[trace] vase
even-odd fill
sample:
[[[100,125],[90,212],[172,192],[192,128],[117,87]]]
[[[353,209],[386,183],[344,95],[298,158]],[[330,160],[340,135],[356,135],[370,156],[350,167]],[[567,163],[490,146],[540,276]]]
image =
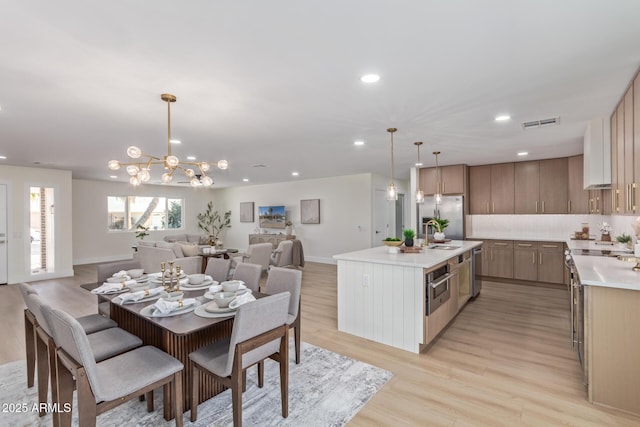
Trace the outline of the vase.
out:
[[[414,245],[414,240],[412,239],[408,239],[406,238],[404,242],[405,246],[408,247],[413,247]]]
[[[435,232],[433,236],[435,241],[444,241],[445,239],[445,234],[442,232]]]
[[[601,241],[611,241],[611,237],[610,234],[606,233],[603,233],[601,236]]]

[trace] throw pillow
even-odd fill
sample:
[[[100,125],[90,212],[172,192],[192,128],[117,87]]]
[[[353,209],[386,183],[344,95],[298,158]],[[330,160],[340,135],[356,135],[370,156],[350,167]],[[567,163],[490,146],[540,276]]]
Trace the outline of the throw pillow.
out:
[[[182,251],[185,257],[195,256],[198,255],[199,249],[198,245],[194,244],[181,244]]]
[[[176,243],[171,243],[163,241],[160,241],[156,243],[156,247],[160,248],[171,249],[174,255],[174,257],[178,258],[179,257],[183,257],[182,251],[180,245]]]
[[[209,236],[205,235],[201,235],[199,241],[199,245],[209,245]]]

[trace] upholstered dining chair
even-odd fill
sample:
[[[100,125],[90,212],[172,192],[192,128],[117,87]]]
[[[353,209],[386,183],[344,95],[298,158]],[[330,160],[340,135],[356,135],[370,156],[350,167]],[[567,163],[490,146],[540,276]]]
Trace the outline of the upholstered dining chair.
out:
[[[260,265],[248,263],[240,263],[236,268],[233,274],[233,279],[243,281],[248,288],[255,292],[259,292],[259,286],[260,280],[262,273],[262,268]]]
[[[191,414],[191,421],[196,422],[199,397],[199,383],[200,371],[212,376],[214,379],[232,390],[233,421],[234,427],[242,427],[242,395],[245,377],[245,369],[267,358],[271,358],[279,362],[280,372],[282,414],[283,418],[288,418],[288,329],[286,321],[290,295],[286,293],[276,295],[265,297],[238,307],[235,316],[231,337],[201,348],[189,354],[192,371]]]
[[[34,383],[36,360],[36,331],[37,321],[33,312],[28,307],[24,310],[25,328],[26,360],[27,366],[27,387],[32,387]],[[116,322],[99,314],[93,314],[77,318],[87,334],[118,326]],[[27,300],[26,296],[30,294],[34,294],[38,295],[38,292],[30,285],[26,283],[19,283],[18,287],[22,295],[25,305],[27,304]]]
[[[267,270],[269,266],[271,253],[273,249],[273,245],[270,243],[260,243],[249,245],[246,252],[237,257],[233,257],[232,268],[237,267],[238,264],[246,262],[253,264],[257,264],[261,266],[262,270]]]
[[[114,274],[122,270],[138,269],[142,268],[140,261],[136,259],[131,260],[125,260],[98,264],[96,268],[97,270],[97,283],[101,284]],[[105,300],[100,296],[98,296],[98,313],[110,318],[110,302]]]
[[[270,295],[276,294],[282,292],[289,292],[291,296],[288,313],[287,322],[290,328],[294,328],[295,352],[296,365],[300,363],[301,327],[301,316],[299,311],[301,298],[301,289],[302,273],[300,270],[277,267],[272,267],[269,272],[265,286],[264,292]],[[261,377],[262,366],[258,365],[259,375]]]
[[[229,259],[218,258],[210,257],[207,262],[207,265],[205,270],[205,274],[211,276],[214,281],[221,282],[228,280],[229,273],[231,266],[231,260]]]
[[[164,393],[170,393],[174,410],[176,426],[181,427],[183,423],[183,415],[182,376],[183,364],[175,358],[153,346],[143,346],[100,362],[95,361],[88,337],[78,322],[65,312],[55,309],[51,309],[49,318],[58,348],[56,352],[56,364],[58,371],[58,402],[60,406],[72,404],[73,390],[73,377],[77,378],[78,420],[80,426],[96,426],[96,416],[143,394],[146,396],[148,410],[153,410],[153,390],[164,385]],[[60,414],[60,424],[65,427],[71,425],[71,410]]]
[[[279,243],[277,248],[272,252],[270,259],[270,266],[281,267],[289,266],[293,265],[293,240],[284,240]]]
[[[54,341],[50,318],[51,307],[44,303],[38,294],[29,294],[26,299],[27,305],[37,319],[36,330],[37,364],[38,384],[39,416],[44,416],[45,412],[42,405],[47,403],[47,395],[50,377],[51,381],[52,399],[55,403],[58,399],[57,390],[57,374],[55,362],[56,345]],[[115,327],[95,332],[88,336],[91,350],[96,361],[101,361],[141,346],[143,341],[136,336],[122,329]],[[53,425],[58,426],[58,416],[54,414]]]

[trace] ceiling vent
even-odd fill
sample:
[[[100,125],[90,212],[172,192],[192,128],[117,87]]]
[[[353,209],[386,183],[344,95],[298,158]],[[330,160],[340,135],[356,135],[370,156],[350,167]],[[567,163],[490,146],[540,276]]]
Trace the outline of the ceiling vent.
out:
[[[524,130],[535,128],[539,128],[551,126],[559,124],[560,117],[554,117],[552,118],[542,119],[533,121],[523,122],[522,126]]]

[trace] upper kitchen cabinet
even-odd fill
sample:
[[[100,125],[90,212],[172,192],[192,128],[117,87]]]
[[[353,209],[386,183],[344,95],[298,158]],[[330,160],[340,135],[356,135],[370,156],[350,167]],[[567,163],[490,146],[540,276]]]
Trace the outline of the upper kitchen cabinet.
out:
[[[633,187],[635,182],[634,169],[634,159],[635,155],[634,150],[634,85],[631,85],[627,91],[623,99],[624,105],[624,160],[625,204],[624,203],[625,213],[636,213],[636,208],[633,199]]]
[[[591,199],[589,190],[584,190],[583,181],[584,155],[573,156],[568,158],[568,203],[567,208],[569,214],[577,214],[596,213],[595,211],[600,209],[596,205],[595,195]],[[599,203],[599,195],[598,200]]]
[[[420,168],[420,187],[424,192],[425,195],[434,195],[439,190],[442,195],[461,195],[465,194],[465,185],[467,178],[467,165],[451,165],[449,166],[442,166],[438,168],[440,173],[440,183],[438,180],[435,167],[429,168]]]
[[[567,213],[568,199],[567,189],[568,185],[568,158],[559,158],[537,161],[532,161],[515,163],[515,214],[534,214],[538,213],[551,214],[562,214]]]
[[[502,164],[497,164],[469,167],[469,176],[470,210],[471,214],[514,214],[514,163],[504,163]]]
[[[638,205],[638,200],[640,200],[640,73],[635,76],[633,87],[633,141],[634,161],[633,159],[634,176],[631,193],[632,197],[632,203],[633,213],[637,213],[640,208]]]

